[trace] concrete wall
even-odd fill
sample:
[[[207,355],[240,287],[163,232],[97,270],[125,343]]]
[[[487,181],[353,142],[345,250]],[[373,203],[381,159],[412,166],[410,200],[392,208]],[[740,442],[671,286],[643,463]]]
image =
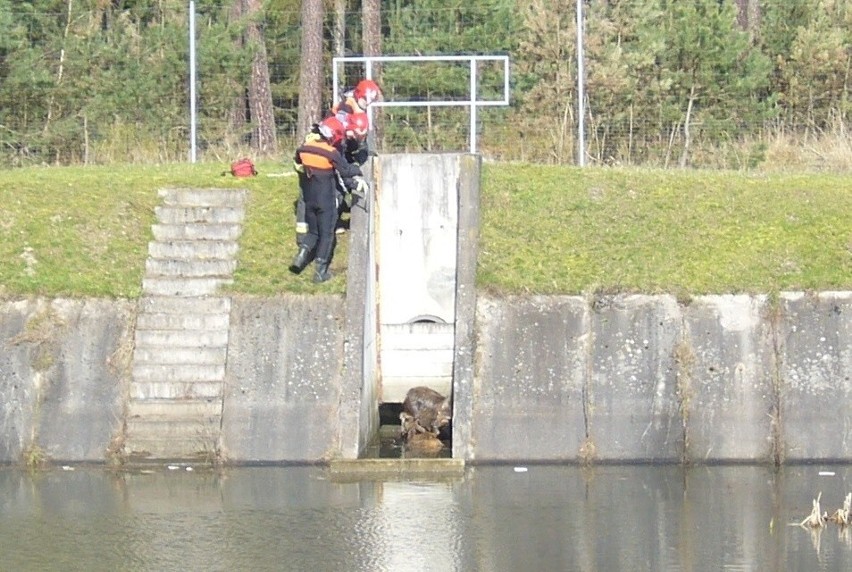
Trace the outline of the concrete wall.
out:
[[[772,302],[761,296],[705,296],[682,306],[669,296],[629,296],[594,299],[571,297],[480,299],[477,308],[477,375],[473,383],[470,460],[605,461],[772,462],[817,460],[852,461],[850,394],[852,383],[852,292],[828,292],[812,295],[789,293]]]
[[[84,461],[104,461],[110,450],[120,445],[129,380],[127,373],[132,350],[132,335],[135,318],[135,303],[124,301],[91,300],[35,299],[0,303],[0,462],[16,462],[26,457],[44,456],[55,460]]]
[[[626,296],[590,299],[570,296],[478,298],[471,332],[458,347],[454,396],[454,456],[471,461],[688,461],[695,462],[852,461],[852,414],[849,407],[852,380],[852,292],[827,292],[818,294],[788,293],[773,301],[761,296],[705,296],[681,305],[670,296]],[[246,462],[311,462],[358,455],[363,394],[347,376],[346,303],[338,296],[288,296],[277,298],[233,298],[221,443],[228,460]],[[126,300],[32,300],[0,302],[0,462],[19,462],[23,456],[39,451],[54,461],[103,461],[120,445],[127,397],[128,370],[136,305]]]

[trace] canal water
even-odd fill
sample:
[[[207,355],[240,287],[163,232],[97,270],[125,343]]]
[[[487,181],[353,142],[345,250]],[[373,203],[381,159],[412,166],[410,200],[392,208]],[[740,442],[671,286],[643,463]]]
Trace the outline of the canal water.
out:
[[[823,511],[834,512],[852,489],[852,466],[755,467],[601,466],[523,465],[470,466],[456,476],[343,478],[321,467],[250,467],[216,470],[173,465],[138,471],[114,471],[100,467],[57,467],[33,474],[14,468],[0,468],[0,570],[241,571],[285,570],[302,571],[585,571],[852,570],[852,532],[833,523],[816,532],[797,525],[812,511],[812,502],[819,494]]]

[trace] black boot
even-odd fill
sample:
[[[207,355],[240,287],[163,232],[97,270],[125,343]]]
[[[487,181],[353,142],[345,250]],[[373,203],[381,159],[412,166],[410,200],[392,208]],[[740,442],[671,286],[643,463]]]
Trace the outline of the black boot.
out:
[[[315,274],[313,279],[314,283],[319,283],[324,282],[331,279],[332,275],[329,269],[329,262],[323,259],[317,258],[316,261],[316,265]]]
[[[309,249],[305,246],[300,246],[299,250],[297,254],[294,258],[289,268],[292,273],[297,274],[301,273],[307,265],[309,261]]]

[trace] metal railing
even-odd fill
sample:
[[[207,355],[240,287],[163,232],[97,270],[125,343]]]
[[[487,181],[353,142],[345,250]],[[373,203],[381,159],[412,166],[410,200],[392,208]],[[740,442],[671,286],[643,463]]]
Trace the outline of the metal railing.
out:
[[[364,65],[366,79],[373,79],[373,63],[404,62],[418,63],[429,62],[452,62],[465,61],[469,62],[469,92],[467,100],[400,100],[376,102],[368,108],[369,119],[372,125],[372,107],[437,107],[468,106],[470,110],[470,153],[476,153],[476,132],[477,110],[480,107],[509,106],[509,57],[505,55],[448,55],[446,56],[358,56],[336,57],[332,59],[333,73],[333,85],[332,102],[339,98],[340,82],[339,69],[341,65],[358,63]],[[501,62],[503,66],[503,99],[477,99],[477,66],[482,61]]]

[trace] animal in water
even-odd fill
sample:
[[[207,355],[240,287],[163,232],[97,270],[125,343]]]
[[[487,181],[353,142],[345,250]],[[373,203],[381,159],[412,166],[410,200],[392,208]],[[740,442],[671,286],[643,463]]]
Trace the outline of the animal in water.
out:
[[[445,444],[436,436],[428,432],[426,433],[416,433],[408,440],[404,446],[402,457],[407,458],[432,457],[437,456],[445,448]]]
[[[438,392],[426,386],[419,386],[409,389],[404,400],[402,411],[400,415],[401,427],[401,434],[409,443],[416,434],[429,434],[436,438],[440,433],[441,428],[446,426],[450,423],[452,416],[452,406],[450,398],[444,396]]]

